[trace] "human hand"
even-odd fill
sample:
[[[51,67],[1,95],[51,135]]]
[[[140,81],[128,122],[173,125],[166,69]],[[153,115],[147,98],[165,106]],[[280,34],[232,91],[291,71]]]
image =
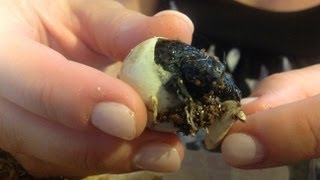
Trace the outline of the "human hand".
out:
[[[146,111],[143,102],[134,90],[118,79],[108,76],[100,70],[109,64],[115,59],[123,59],[133,46],[145,39],[155,36],[163,36],[184,41],[190,42],[193,29],[192,24],[189,19],[180,14],[167,11],[152,17],[147,17],[139,13],[127,9],[115,0],[97,0],[93,1],[79,0],[36,0],[30,1],[9,0],[0,2],[0,39],[0,148],[10,153],[32,174],[38,176],[85,176],[100,173],[117,173],[128,172],[142,169],[158,171],[174,171],[179,168],[183,154],[183,147],[175,135],[148,131],[144,130],[146,123]]]
[[[245,168],[261,168],[292,164],[304,160],[320,157],[320,113],[319,109],[320,101],[320,90],[318,87],[320,80],[320,65],[315,65],[303,69],[286,72],[273,75],[263,80],[252,93],[251,98],[243,100],[247,101],[243,106],[244,110],[248,115],[248,121],[243,124],[237,122],[222,144],[222,150],[223,156],[226,162],[236,167]]]

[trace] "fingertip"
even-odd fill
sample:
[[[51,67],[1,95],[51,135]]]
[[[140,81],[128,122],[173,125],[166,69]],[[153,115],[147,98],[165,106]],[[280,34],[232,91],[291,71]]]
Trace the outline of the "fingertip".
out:
[[[179,21],[176,23],[180,23],[183,22],[184,24],[183,29],[184,27],[184,31],[188,34],[192,34],[194,31],[194,25],[191,19],[186,15],[178,11],[172,10],[163,10],[165,11],[161,11],[154,15],[154,17],[169,18],[167,17],[172,18],[176,21]],[[191,43],[191,40],[189,36],[188,35],[187,37],[180,40],[184,41],[188,43]],[[180,21],[182,22],[179,22]]]
[[[259,97],[253,97],[243,98],[241,101],[242,108],[246,115],[253,114],[257,112],[262,111],[268,109],[270,109],[272,106],[269,101],[267,96],[263,96]]]
[[[135,167],[140,169],[159,172],[171,172],[176,171],[180,168],[181,164],[181,159],[177,149],[170,145],[165,143],[149,143],[151,144],[147,144],[140,149],[139,150],[135,155],[133,161]]]
[[[107,134],[121,138],[125,140],[130,140],[134,139],[137,135],[135,113],[126,106],[125,105],[113,102],[101,102],[94,106],[94,108],[91,117],[91,121],[94,126]]]
[[[246,134],[240,133],[235,133],[226,137],[222,144],[221,148],[223,157],[226,162],[233,166],[238,167],[248,166],[261,162],[265,156],[264,148],[263,147],[261,143],[255,138]]]
[[[147,39],[154,37],[165,37],[171,39],[177,39],[187,43],[191,43],[193,30],[194,30],[193,25],[190,19],[186,16],[178,12],[172,11],[164,11],[159,13],[152,17],[145,16],[140,14],[136,12],[130,12],[130,16],[128,15],[124,15],[120,18],[112,25],[115,26],[109,29],[109,35],[103,44],[103,48],[106,53],[110,55],[115,59],[122,60],[130,51],[133,48],[138,44]]]
[[[145,105],[143,101],[136,91],[131,87],[117,78],[109,77],[113,79],[113,81],[109,81],[109,85],[103,90],[107,92],[107,96],[97,101],[92,110],[91,119],[93,125],[100,130],[110,135],[118,137],[125,140],[131,140],[141,135],[144,130],[146,126],[147,120],[147,114]]]
[[[136,143],[137,148],[134,153],[133,160],[133,166],[137,169],[142,170],[146,170],[160,172],[173,172],[178,170],[181,166],[182,161],[184,156],[184,152],[183,145],[175,134],[168,133],[164,133],[147,130],[143,134]]]
[[[259,98],[256,97],[249,97],[241,99],[241,105],[246,105],[255,101]]]
[[[194,31],[194,27],[193,23],[190,18],[186,15],[177,11],[171,10],[167,10],[159,12],[152,17],[152,23],[154,28],[151,27],[151,31],[155,31],[154,32],[156,36],[161,36],[166,37],[170,39],[177,39],[190,44],[192,40],[192,35]]]

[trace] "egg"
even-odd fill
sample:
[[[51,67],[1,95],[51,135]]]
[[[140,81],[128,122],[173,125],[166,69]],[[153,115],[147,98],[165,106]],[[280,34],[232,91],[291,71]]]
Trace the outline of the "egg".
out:
[[[143,100],[148,111],[148,128],[158,131],[167,132],[180,132],[186,135],[195,135],[199,130],[204,129],[206,130],[205,144],[208,149],[214,149],[222,140],[236,120],[245,121],[246,117],[240,106],[241,92],[234,82],[231,77],[226,71],[225,64],[219,60],[216,56],[210,56],[204,51],[182,42],[178,40],[172,40],[161,37],[154,37],[144,41],[133,48],[124,61],[118,77],[136,90]]]

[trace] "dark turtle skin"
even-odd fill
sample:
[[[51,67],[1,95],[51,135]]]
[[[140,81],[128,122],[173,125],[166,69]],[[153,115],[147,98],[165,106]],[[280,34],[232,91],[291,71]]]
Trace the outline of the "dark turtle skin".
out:
[[[176,40],[159,39],[156,44],[155,49],[155,63],[161,65],[163,69],[172,73],[172,77],[166,85],[167,89],[183,91],[184,87],[180,87],[177,83],[181,79],[185,87],[191,97],[198,98],[212,91],[222,102],[228,100],[235,100],[240,101],[241,97],[241,92],[232,79],[225,71],[225,64],[220,61],[217,57],[208,55],[203,51],[199,50],[194,47]]]
[[[159,122],[173,121],[175,126],[179,132],[182,132],[186,135],[197,133],[199,129],[208,127],[216,120],[220,118],[224,112],[228,111],[227,107],[223,107],[223,102],[230,100],[240,102],[241,96],[241,92],[232,79],[226,72],[225,64],[221,62],[216,56],[210,56],[206,53],[178,40],[171,40],[159,38],[155,46],[155,63],[161,66],[164,70],[169,71],[172,75],[168,81],[164,85],[167,91],[177,94],[183,105],[181,107],[169,110],[166,112],[158,115],[156,121]]]

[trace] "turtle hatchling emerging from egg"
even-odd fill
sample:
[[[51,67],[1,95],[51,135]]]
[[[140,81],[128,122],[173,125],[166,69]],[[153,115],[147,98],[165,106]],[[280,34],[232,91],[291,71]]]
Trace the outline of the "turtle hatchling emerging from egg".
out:
[[[156,37],[147,40],[135,47],[126,58],[119,75],[119,78],[129,84],[137,91],[144,101],[148,110],[148,127],[155,130],[169,132],[181,132],[185,135],[194,135],[201,129],[205,129],[206,133],[205,144],[208,149],[214,149],[220,142],[227,133],[234,121],[238,119],[245,122],[245,115],[241,109],[240,105],[241,93],[229,75],[225,71],[225,65],[215,56],[210,56],[203,51],[197,49],[189,45],[176,40],[170,40],[163,38]]]

